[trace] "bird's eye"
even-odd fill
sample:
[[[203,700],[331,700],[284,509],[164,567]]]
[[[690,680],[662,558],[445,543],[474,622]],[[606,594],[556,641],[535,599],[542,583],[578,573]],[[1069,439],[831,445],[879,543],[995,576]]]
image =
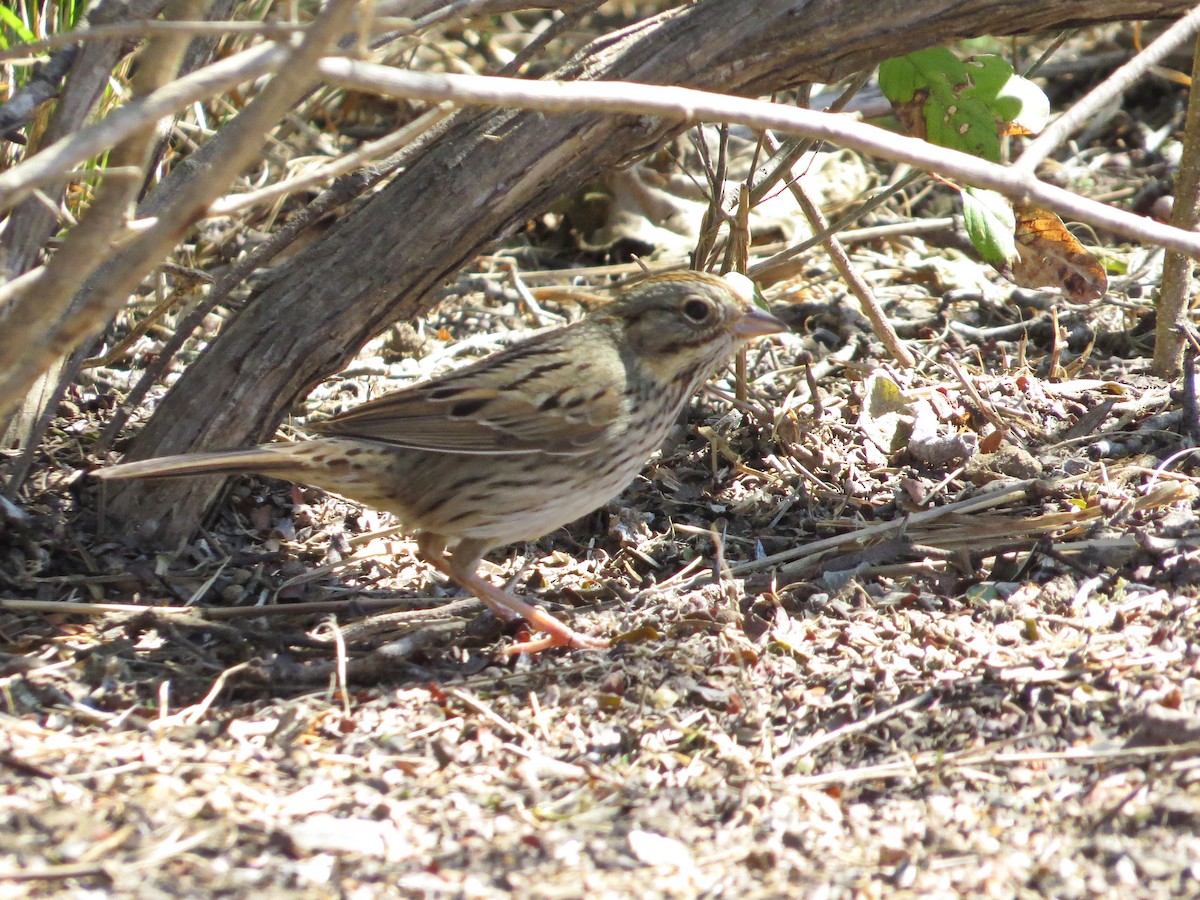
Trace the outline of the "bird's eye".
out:
[[[712,312],[712,304],[708,301],[699,297],[694,297],[687,300],[682,307],[682,313],[689,320],[694,323],[701,324],[708,320]]]

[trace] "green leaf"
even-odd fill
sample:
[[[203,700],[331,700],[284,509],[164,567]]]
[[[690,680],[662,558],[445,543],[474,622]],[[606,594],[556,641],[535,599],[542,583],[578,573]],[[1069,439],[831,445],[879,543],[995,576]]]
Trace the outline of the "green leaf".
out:
[[[998,268],[1010,265],[1018,258],[1014,235],[1016,223],[1011,203],[1004,197],[996,192],[969,187],[962,194],[965,227],[971,241],[986,262]]]
[[[1018,123],[1021,129],[1034,133],[1043,126],[1049,111],[1048,101],[1035,84],[1015,75],[1011,65],[999,56],[985,54],[961,61],[945,48],[931,48],[886,61],[880,65],[879,80],[881,88],[914,133],[924,132],[922,136],[931,142],[996,162],[1000,159],[1000,137],[1007,123]],[[924,127],[913,128],[914,121]]]
[[[880,64],[878,78],[881,89],[891,102],[908,102],[912,100],[917,90],[930,87],[935,80],[945,83],[965,80],[966,68],[947,48],[938,47],[915,52],[906,56],[888,59]]]
[[[5,26],[13,31],[21,42],[29,43],[34,42],[36,38],[23,21],[8,6],[0,5],[0,26]],[[0,28],[0,47],[7,48],[9,45],[3,34],[4,29]]]

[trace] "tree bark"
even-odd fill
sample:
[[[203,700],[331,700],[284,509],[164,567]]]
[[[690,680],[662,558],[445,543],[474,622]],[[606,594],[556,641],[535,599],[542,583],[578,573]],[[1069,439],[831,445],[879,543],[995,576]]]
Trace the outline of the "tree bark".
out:
[[[268,439],[293,403],[315,383],[342,368],[366,341],[390,324],[424,314],[436,300],[439,287],[476,254],[576,187],[649,151],[686,126],[648,117],[465,110],[390,185],[343,219],[306,252],[289,263],[182,375],[133,444],[129,458],[242,446]],[[607,79],[678,85],[756,96],[810,81],[828,81],[899,54],[968,37],[1039,32],[1098,22],[1178,16],[1191,4],[1164,0],[1082,0],[1054,3],[929,0],[763,0],[699,0],[594,41],[552,77],[563,79]],[[221,488],[219,479],[182,479],[151,484],[127,483],[111,496],[108,509],[118,520],[147,525],[166,541],[186,538]]]

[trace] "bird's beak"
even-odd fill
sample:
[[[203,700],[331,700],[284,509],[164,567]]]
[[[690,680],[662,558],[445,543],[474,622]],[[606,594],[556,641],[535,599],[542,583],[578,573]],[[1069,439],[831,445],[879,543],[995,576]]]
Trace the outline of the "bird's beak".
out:
[[[778,318],[756,307],[751,307],[734,326],[734,332],[737,337],[744,340],[770,334],[788,331],[789,327]]]

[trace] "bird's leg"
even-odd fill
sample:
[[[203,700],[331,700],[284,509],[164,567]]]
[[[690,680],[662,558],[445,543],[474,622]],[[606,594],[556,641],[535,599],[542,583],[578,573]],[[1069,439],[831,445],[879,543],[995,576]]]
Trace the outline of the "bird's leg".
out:
[[[607,640],[591,637],[575,631],[545,611],[509,594],[480,576],[476,567],[489,546],[473,541],[463,541],[458,544],[451,559],[445,555],[445,541],[441,536],[423,531],[417,537],[419,552],[424,559],[444,574],[479,598],[503,621],[509,622],[519,618],[523,619],[532,627],[547,633],[547,638],[515,644],[504,651],[508,654],[534,653],[557,646],[568,646],[576,648],[604,648],[610,645]]]
[[[522,613],[505,603],[498,603],[494,598],[479,591],[476,586],[467,582],[459,573],[453,561],[445,555],[446,541],[442,536],[429,532],[420,532],[417,536],[418,551],[421,558],[430,564],[457,584],[474,594],[503,622],[510,623],[522,618]],[[493,587],[475,574],[475,576],[488,587]],[[472,570],[478,561],[478,557],[472,564]],[[498,591],[501,595],[507,597],[502,591]]]

